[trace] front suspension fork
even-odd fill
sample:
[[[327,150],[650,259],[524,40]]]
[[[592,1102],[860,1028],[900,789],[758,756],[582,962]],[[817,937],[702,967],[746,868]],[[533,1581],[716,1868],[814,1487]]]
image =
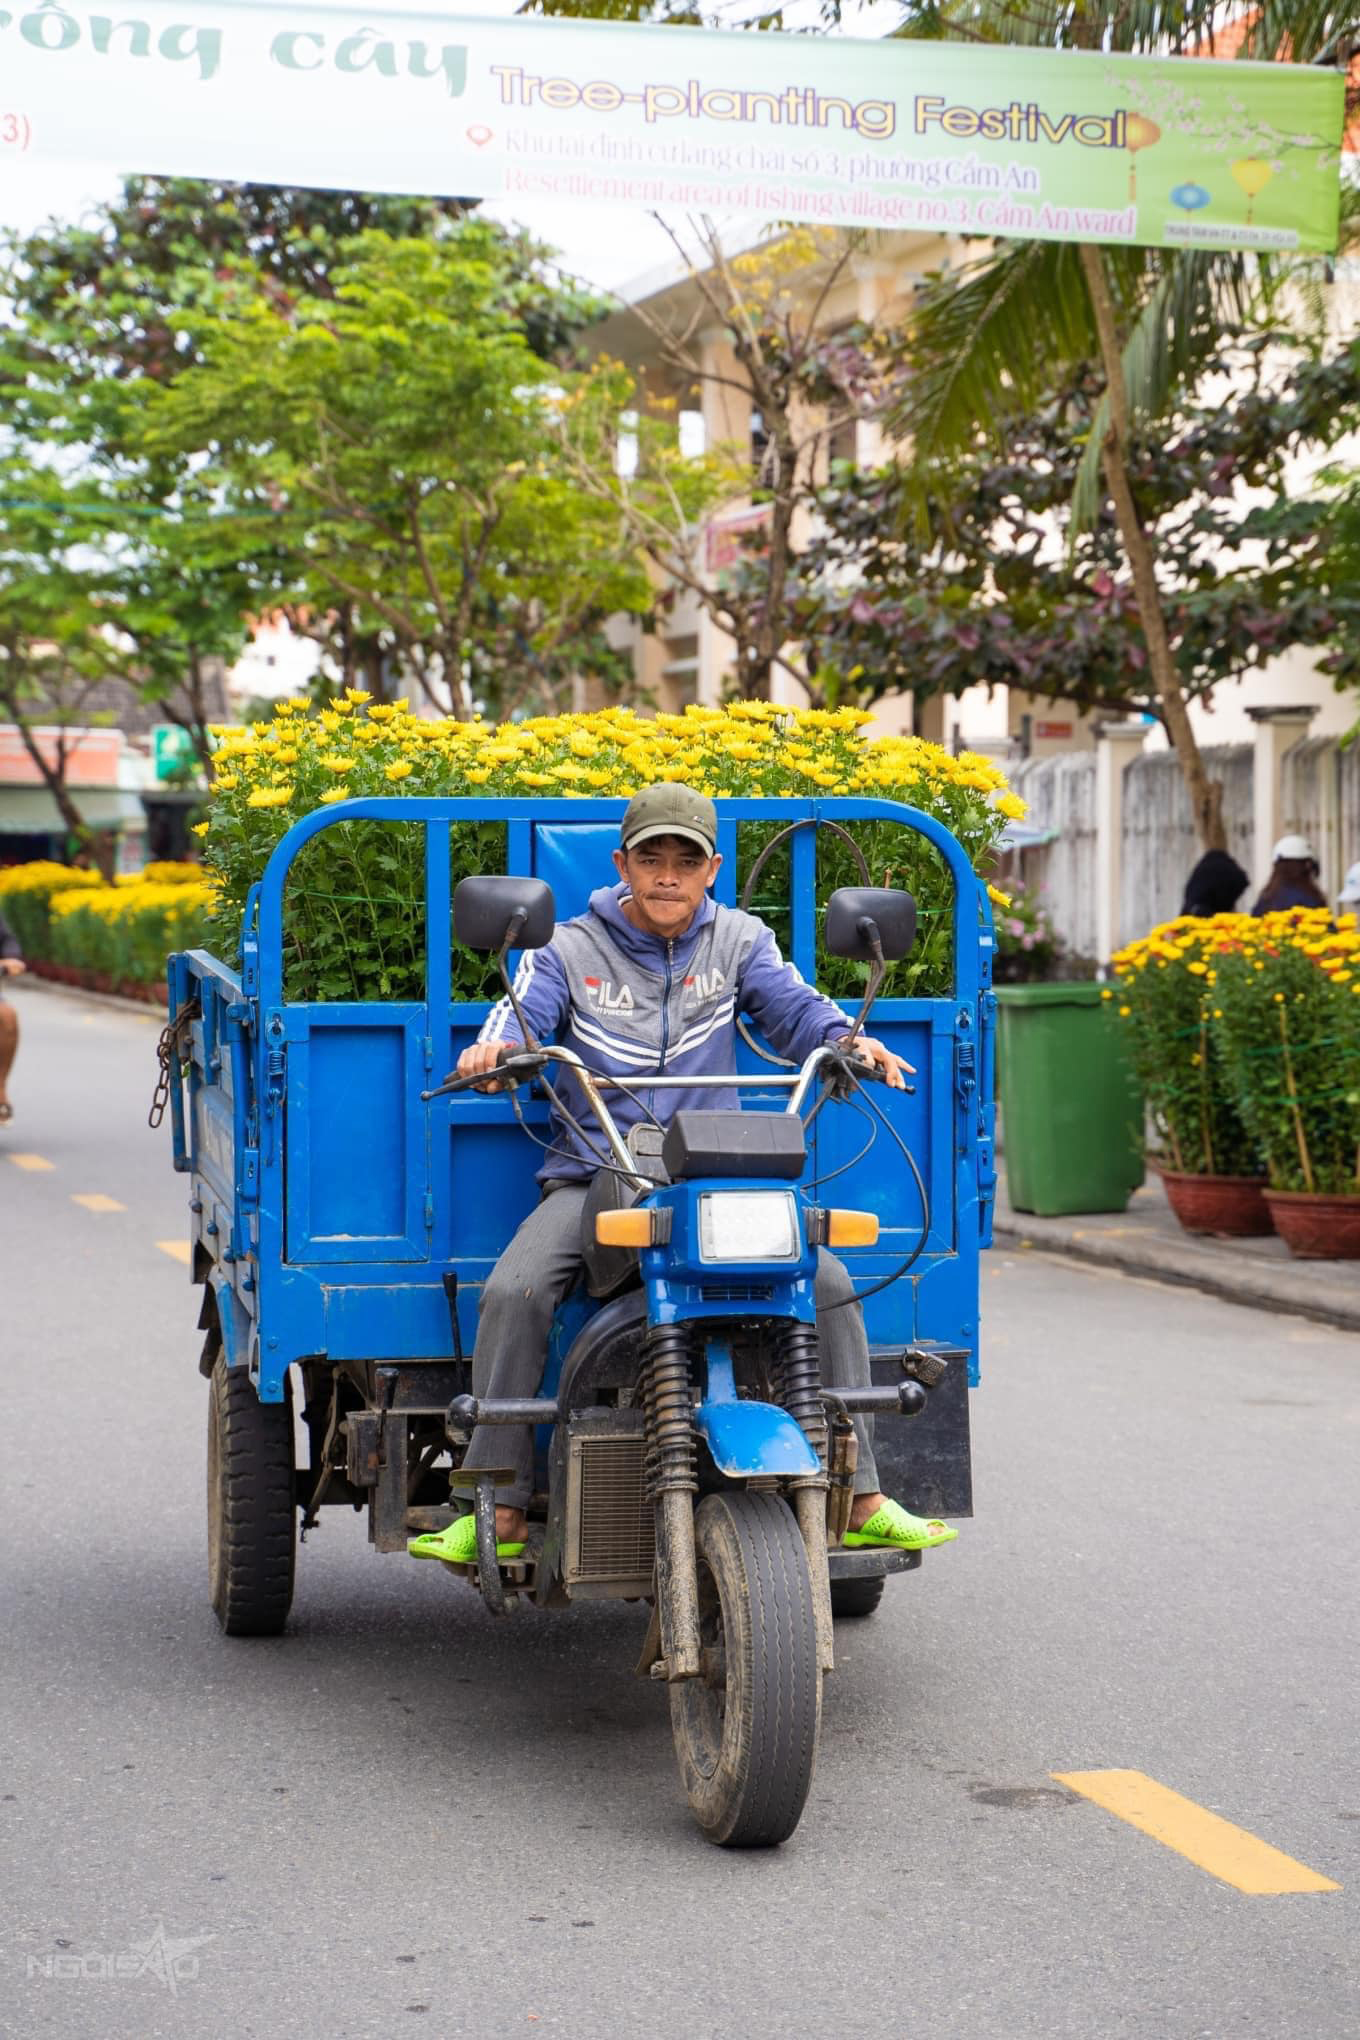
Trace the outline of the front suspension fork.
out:
[[[783,1406],[801,1426],[820,1462],[822,1471],[790,1481],[794,1511],[807,1553],[811,1580],[819,1659],[823,1674],[834,1670],[833,1620],[829,1587],[827,1531],[828,1493],[828,1428],[821,1390],[817,1327],[793,1321],[784,1328],[778,1346],[778,1375]]]
[[[643,1400],[646,1442],[645,1473],[648,1493],[655,1506],[657,1608],[662,1656],[668,1683],[700,1675],[700,1631],[694,1527],[694,1499],[697,1482],[691,1379],[692,1342],[688,1327],[662,1324],[648,1331],[643,1366]]]
[[[692,1334],[685,1325],[652,1326],[647,1336],[642,1382],[646,1441],[645,1480],[655,1509],[658,1621],[667,1682],[697,1677],[702,1666],[693,1506],[697,1483],[692,1397]],[[780,1341],[778,1371],[782,1404],[800,1425],[822,1464],[819,1473],[790,1480],[791,1501],[808,1556],[819,1658],[823,1673],[835,1668],[827,1550],[828,1429],[821,1391],[816,1327],[793,1323],[787,1327]]]

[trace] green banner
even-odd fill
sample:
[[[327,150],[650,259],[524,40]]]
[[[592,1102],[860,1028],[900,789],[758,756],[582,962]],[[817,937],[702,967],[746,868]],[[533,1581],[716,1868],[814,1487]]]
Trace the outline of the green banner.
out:
[[[114,14],[47,0],[27,11],[0,12],[0,156],[93,161],[120,171],[401,192],[681,207],[847,226],[1157,245],[1328,251],[1336,245],[1344,82],[1337,72],[1291,65],[687,29],[302,5],[133,0]]]

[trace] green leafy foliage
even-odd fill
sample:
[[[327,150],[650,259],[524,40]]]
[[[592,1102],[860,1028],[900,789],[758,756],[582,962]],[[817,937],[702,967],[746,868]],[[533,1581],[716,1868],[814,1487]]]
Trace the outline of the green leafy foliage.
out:
[[[1241,924],[1242,916],[1230,915],[1204,919],[1186,916],[1162,925],[1115,957],[1116,990],[1108,993],[1125,1028],[1130,1054],[1158,1140],[1161,1161],[1180,1174],[1247,1177],[1262,1174],[1261,1149],[1240,1110],[1219,1033],[1219,950]]]
[[[1321,958],[1328,953],[1325,917],[1271,916],[1272,925],[1261,947],[1244,947],[1219,959],[1216,1027],[1226,1068],[1245,1121],[1266,1157],[1271,1187],[1281,1190],[1360,1195],[1360,997],[1355,994],[1360,980],[1339,960],[1336,969],[1325,968]],[[1354,930],[1343,961],[1354,962]],[[1293,930],[1278,925],[1293,918]]]
[[[757,702],[642,719],[621,708],[493,726],[413,718],[404,704],[369,704],[352,697],[314,716],[283,703],[273,723],[222,734],[210,818],[199,826],[206,861],[218,888],[213,945],[228,961],[237,955],[247,898],[291,824],[320,808],[336,806],[336,821],[300,851],[285,892],[285,983],[290,999],[411,999],[423,997],[426,942],[422,829],[405,823],[346,819],[342,802],[362,796],[422,795],[470,803],[452,811],[452,878],[505,869],[505,826],[472,804],[501,797],[630,796],[643,785],[680,780],[714,796],[805,797],[819,791],[914,806],[955,835],[974,870],[984,869],[1008,816],[1024,810],[990,761],[903,736],[865,742],[858,710],[788,710]],[[911,955],[891,968],[886,994],[940,996],[953,983],[953,881],[941,855],[916,831],[896,821],[864,818],[850,824],[857,849],[826,829],[818,834],[815,886],[820,906],[839,884],[906,886],[917,899],[919,934]],[[753,905],[787,941],[791,914],[791,856],[786,844],[759,875]],[[497,995],[494,963],[454,947],[454,997],[473,999]],[[863,988],[863,967],[822,953],[817,981],[837,996],[855,998]],[[739,891],[776,826],[752,821],[738,831]],[[448,932],[431,930],[427,940],[437,948]]]
[[[94,891],[62,892],[52,913],[50,932],[51,960],[98,974],[114,992],[122,987],[164,984],[167,957],[171,952],[205,945],[211,921],[207,889],[199,884],[161,884],[145,880]]]
[[[225,288],[210,326],[195,329],[196,362],[148,403],[147,445],[172,460],[209,448],[209,478],[231,510],[242,546],[262,537],[282,557],[288,601],[380,639],[433,707],[465,716],[477,700],[508,709],[556,696],[585,662],[610,613],[651,611],[653,591],[635,547],[609,507],[583,494],[558,457],[558,417],[564,406],[606,411],[627,394],[618,371],[583,374],[550,366],[528,343],[524,282],[514,244],[489,224],[469,220],[438,241],[395,241],[372,232],[351,243],[330,276],[331,294],[280,306],[251,284]]]
[[[0,283],[12,313],[0,336],[0,378],[11,442],[35,471],[57,462],[69,483],[58,540],[97,554],[138,654],[122,677],[146,700],[163,701],[203,750],[202,660],[237,656],[249,617],[283,609],[296,629],[319,640],[341,685],[362,678],[381,696],[421,685],[440,707],[467,712],[474,694],[507,709],[555,706],[579,674],[623,677],[602,629],[609,613],[652,608],[652,587],[613,515],[586,501],[555,459],[554,409],[581,385],[581,334],[604,309],[595,294],[553,270],[530,236],[464,218],[461,204],[139,178],[86,223],[8,239]],[[617,371],[607,389],[624,401]]]
[[[1126,715],[1161,709],[1119,531],[1108,511],[1080,531],[1071,524],[1071,495],[1099,401],[1099,380],[1081,371],[1050,391],[1036,409],[1008,418],[998,442],[978,434],[962,457],[930,475],[924,525],[909,515],[917,477],[895,464],[861,474],[841,467],[818,497],[819,526],[801,562],[795,615],[830,695],[864,701],[897,689],[958,694],[973,684],[1009,684],[1036,695]],[[1318,647],[1341,685],[1360,672],[1360,577],[1344,554],[1329,555],[1334,490],[1299,485],[1298,472],[1360,423],[1360,350],[1353,346],[1325,358],[1298,347],[1285,365],[1285,349],[1243,334],[1217,358],[1170,430],[1146,431],[1130,450],[1130,480],[1162,573],[1164,617],[1186,698],[1199,700],[1294,645]]]

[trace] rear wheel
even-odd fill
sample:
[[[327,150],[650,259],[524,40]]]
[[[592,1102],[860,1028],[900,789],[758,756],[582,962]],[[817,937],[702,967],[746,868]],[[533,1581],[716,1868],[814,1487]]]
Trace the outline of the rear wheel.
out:
[[[703,1674],[669,1687],[674,1741],[691,1809],[706,1837],[718,1844],[740,1848],[782,1844],[798,1824],[813,1775],[820,1721],[821,1681],[813,1599],[806,1549],[792,1513],[778,1495],[734,1493],[706,1496],[695,1519]]]
[[[291,1400],[285,1380],[285,1400],[279,1404],[261,1403],[244,1367],[228,1368],[220,1352],[211,1375],[207,1459],[208,1544],[211,1606],[224,1633],[234,1636],[278,1635],[284,1628],[292,1600],[296,1527]]]
[[[851,1578],[831,1581],[831,1605],[834,1618],[860,1618],[870,1616],[878,1609],[886,1583],[885,1575]]]

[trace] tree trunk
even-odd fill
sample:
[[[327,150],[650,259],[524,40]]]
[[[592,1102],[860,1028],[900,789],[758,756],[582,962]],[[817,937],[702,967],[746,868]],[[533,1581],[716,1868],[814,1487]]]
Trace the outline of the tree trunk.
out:
[[[183,690],[188,704],[188,717],[178,717],[167,703],[167,708],[173,720],[186,730],[201,769],[210,779],[212,763],[212,746],[207,729],[206,686],[201,655],[195,651],[190,654],[187,675]]]
[[[1146,642],[1153,682],[1165,713],[1167,728],[1188,791],[1196,830],[1204,850],[1227,848],[1222,815],[1222,784],[1209,778],[1189,717],[1183,686],[1171,652],[1155,569],[1152,542],[1139,517],[1128,476],[1127,457],[1131,436],[1121,348],[1101,251],[1094,244],[1081,244],[1079,251],[1093,308],[1109,396],[1110,423],[1101,452],[1102,465],[1130,568]]]
[[[66,785],[65,778],[66,751],[64,741],[59,740],[59,768],[54,770],[42,753],[30,728],[21,715],[16,701],[0,696],[0,703],[11,715],[26,749],[69,832],[81,847],[89,851],[106,881],[112,883],[116,847],[109,831],[93,831],[84,820]]]

